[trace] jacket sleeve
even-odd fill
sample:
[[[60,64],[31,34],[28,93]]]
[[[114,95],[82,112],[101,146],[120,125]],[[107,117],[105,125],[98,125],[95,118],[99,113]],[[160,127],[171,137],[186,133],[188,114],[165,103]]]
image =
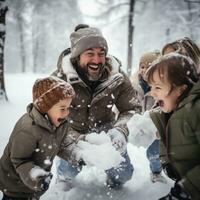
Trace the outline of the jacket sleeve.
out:
[[[124,77],[124,81],[123,82],[120,86],[120,91],[116,102],[116,106],[119,112],[118,116],[117,121],[114,126],[121,130],[121,133],[122,131],[127,138],[129,133],[128,131],[127,124],[128,120],[132,117],[134,113],[140,113],[141,111],[141,106],[137,98],[136,92],[132,86],[132,85],[128,77],[123,73]]]
[[[59,150],[58,156],[74,164],[75,165],[79,165],[80,160],[77,158],[77,154],[79,150],[79,146],[78,148],[77,143],[81,140],[85,140],[85,138],[86,134],[79,133],[79,132],[70,127],[68,130],[67,134],[64,137],[62,141],[60,151]]]
[[[23,183],[32,190],[39,191],[40,189],[38,186],[39,182],[36,181],[38,180],[32,180],[30,172],[32,168],[36,167],[36,166],[33,161],[32,155],[37,147],[37,143],[36,138],[34,138],[31,134],[20,131],[14,137],[12,141],[11,148],[11,156],[10,154],[11,161],[16,171],[19,175]]]
[[[165,140],[163,134],[164,132],[165,134],[165,128],[166,126],[164,120],[165,122],[164,118],[165,118],[163,113],[161,111],[159,107],[157,107],[151,110],[150,111],[150,116],[153,122],[157,129],[157,134],[158,134],[160,138],[159,147],[159,151],[161,163],[168,163],[170,162],[167,155],[167,150],[165,144]]]

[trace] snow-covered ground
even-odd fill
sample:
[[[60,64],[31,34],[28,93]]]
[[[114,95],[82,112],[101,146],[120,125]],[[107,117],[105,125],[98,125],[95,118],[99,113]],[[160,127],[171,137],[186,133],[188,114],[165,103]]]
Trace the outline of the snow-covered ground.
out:
[[[109,199],[118,200],[124,199],[122,200],[155,200],[163,196],[168,192],[170,187],[173,183],[167,178],[167,184],[163,183],[151,183],[150,178],[149,164],[146,158],[146,149],[142,147],[137,147],[132,144],[128,144],[128,150],[132,163],[134,166],[134,173],[132,179],[126,183],[122,189],[118,190],[110,190],[105,187],[104,182],[104,176],[102,173],[102,169],[98,169],[98,165],[85,167],[76,179],[76,185],[74,188],[67,192],[60,191],[58,187],[55,186],[55,161],[54,163],[52,171],[54,175],[49,189],[41,198],[41,200],[55,200],[53,199],[62,200],[105,200]],[[1,132],[0,137],[0,157],[2,154],[5,146],[7,142],[11,132],[15,124],[18,119],[26,110],[26,105],[31,102],[32,90],[32,86],[35,80],[40,77],[44,77],[46,75],[20,74],[6,74],[5,77],[7,94],[10,102],[7,102],[0,100],[0,128]],[[106,156],[112,156],[109,152]],[[0,198],[2,197],[2,193],[0,191]],[[104,157],[107,159],[109,157]]]

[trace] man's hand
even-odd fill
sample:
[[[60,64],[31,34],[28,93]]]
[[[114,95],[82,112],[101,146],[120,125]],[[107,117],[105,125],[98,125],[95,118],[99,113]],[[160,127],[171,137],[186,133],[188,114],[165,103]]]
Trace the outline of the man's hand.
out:
[[[114,129],[110,129],[107,133],[107,135],[111,138],[112,144],[116,149],[118,151],[122,154],[126,152],[127,146],[127,142],[124,134],[120,132],[117,128],[112,128]]]

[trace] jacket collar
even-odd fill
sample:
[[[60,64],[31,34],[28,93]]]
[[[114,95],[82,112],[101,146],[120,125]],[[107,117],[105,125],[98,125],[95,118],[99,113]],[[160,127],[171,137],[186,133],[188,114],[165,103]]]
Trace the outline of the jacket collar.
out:
[[[85,85],[86,85],[81,79],[76,71],[73,66],[70,60],[70,54],[69,54],[63,58],[62,64],[63,72],[66,74],[67,80],[70,84],[81,83]],[[117,73],[118,75],[121,65],[120,61],[114,57],[110,55],[106,56],[108,57],[109,63],[112,67],[111,73],[109,78],[108,76],[108,79],[113,77],[114,78]]]
[[[34,123],[46,129],[50,132],[51,132],[51,133],[55,131],[57,127],[54,126],[50,121],[48,117],[48,116],[43,115],[34,107],[33,103],[32,103],[28,105],[27,108],[27,112],[32,119],[33,119]]]

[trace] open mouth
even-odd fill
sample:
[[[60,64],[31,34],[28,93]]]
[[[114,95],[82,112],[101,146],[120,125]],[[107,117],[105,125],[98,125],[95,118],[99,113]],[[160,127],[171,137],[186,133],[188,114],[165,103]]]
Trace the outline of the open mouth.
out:
[[[99,70],[100,66],[99,68],[99,65],[88,65],[88,67],[90,70],[95,72]]]
[[[57,122],[58,121],[60,123],[64,122],[66,119],[67,118],[58,118]]]
[[[163,107],[164,105],[164,101],[162,100],[158,100],[157,103],[160,107]]]

